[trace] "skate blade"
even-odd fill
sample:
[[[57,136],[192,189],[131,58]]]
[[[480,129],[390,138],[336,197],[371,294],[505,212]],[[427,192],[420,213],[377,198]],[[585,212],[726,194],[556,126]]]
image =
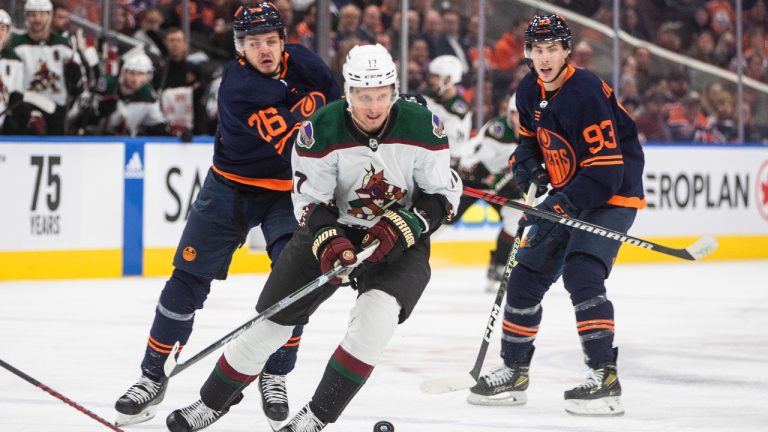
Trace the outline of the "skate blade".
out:
[[[591,400],[566,400],[565,411],[571,415],[580,416],[593,416],[597,417],[608,416],[622,416],[625,412],[624,408],[618,396],[614,396]]]
[[[116,421],[115,422],[115,426],[119,427],[123,427],[145,422],[150,420],[155,417],[156,411],[157,406],[151,406],[144,411],[138,414],[134,415],[128,415],[119,413]]]
[[[519,406],[527,404],[527,397],[524,391],[516,391],[514,392],[505,392],[490,396],[481,395],[470,392],[467,398],[468,404],[487,406]]]
[[[276,432],[280,429],[283,422],[281,421],[279,421],[273,420],[267,417],[266,419],[270,425],[271,429],[275,432]]]

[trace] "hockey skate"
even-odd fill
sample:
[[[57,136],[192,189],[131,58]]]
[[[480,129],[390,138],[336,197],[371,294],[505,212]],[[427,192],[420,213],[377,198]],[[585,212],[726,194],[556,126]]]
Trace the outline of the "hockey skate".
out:
[[[486,282],[485,292],[490,293],[496,293],[499,287],[499,285],[502,281],[504,276],[505,265],[501,264],[493,264],[492,262],[489,266],[486,277],[487,277]]]
[[[287,419],[289,411],[288,399],[286,389],[286,376],[270,374],[264,371],[259,375],[258,385],[262,398],[262,404],[265,415],[273,430],[278,430],[283,421]]]
[[[601,365],[596,369],[591,369],[584,383],[570,390],[565,391],[565,409],[569,414],[583,416],[619,416],[624,414],[624,409],[620,401],[621,387],[617,375],[616,363],[606,363]]]
[[[200,399],[189,406],[176,410],[169,414],[166,420],[166,425],[171,432],[191,432],[200,430],[211,425],[229,410],[217,411],[212,409],[205,405],[203,401]]]
[[[137,382],[128,389],[116,402],[115,407],[118,412],[118,417],[115,423],[118,427],[126,426],[144,422],[154,418],[157,406],[163,400],[168,384],[168,380],[164,379],[158,382],[142,375]]]
[[[506,365],[496,369],[480,377],[476,385],[470,389],[470,393],[467,399],[468,403],[476,405],[501,406],[514,406],[523,405],[528,401],[525,392],[529,384],[529,368],[530,362],[525,364],[513,364],[510,368]]]
[[[318,419],[307,404],[292,418],[290,422],[277,432],[317,432],[322,430],[327,424]]]

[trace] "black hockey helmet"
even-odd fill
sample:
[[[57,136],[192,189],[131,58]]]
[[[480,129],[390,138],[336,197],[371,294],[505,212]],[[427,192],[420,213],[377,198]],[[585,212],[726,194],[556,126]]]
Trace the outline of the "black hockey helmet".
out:
[[[549,15],[539,15],[532,18],[524,34],[525,54],[525,58],[530,58],[530,52],[534,42],[549,41],[561,41],[565,50],[572,50],[571,39],[571,32],[564,18],[556,14]]]
[[[232,23],[235,41],[244,39],[246,35],[255,35],[277,31],[284,40],[285,36],[285,25],[277,8],[272,2],[262,2],[253,6],[249,6],[243,5],[239,6],[234,15],[233,24]]]

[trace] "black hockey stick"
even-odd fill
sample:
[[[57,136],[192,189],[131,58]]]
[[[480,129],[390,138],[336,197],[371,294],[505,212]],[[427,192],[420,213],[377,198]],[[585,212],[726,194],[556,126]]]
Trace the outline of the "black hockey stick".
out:
[[[21,378],[69,405],[114,431],[123,432],[123,430],[89,410],[61,394],[37,380],[0,359],[0,365]]]
[[[501,312],[501,306],[504,300],[509,279],[513,268],[516,262],[516,256],[524,234],[525,227],[518,227],[512,249],[506,263],[502,280],[499,285],[498,291],[486,325],[480,347],[473,368],[469,371],[469,375],[433,379],[422,382],[420,387],[423,392],[429,394],[440,394],[467,389],[475,385],[478,379],[491,339],[496,322]],[[535,204],[536,185],[532,183],[529,187],[525,202],[529,205]]]
[[[357,262],[351,266],[337,265],[330,270],[258,314],[207,347],[187,360],[179,363],[176,359],[180,344],[177,340],[164,364],[164,374],[169,378],[176,375],[234,339],[257,323],[266,320],[315,290],[321,287],[333,278],[351,270],[371,256],[380,243],[376,241],[357,254]]]
[[[489,202],[517,209],[534,216],[607,238],[664,254],[687,260],[695,260],[703,258],[717,249],[718,244],[713,236],[703,236],[690,246],[686,248],[672,248],[603,227],[573,218],[566,218],[554,213],[543,210],[496,195],[468,187],[464,187],[464,194],[470,196],[483,199]]]

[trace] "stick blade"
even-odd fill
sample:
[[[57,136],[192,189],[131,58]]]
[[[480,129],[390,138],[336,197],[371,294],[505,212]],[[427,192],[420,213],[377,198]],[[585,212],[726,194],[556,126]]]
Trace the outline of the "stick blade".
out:
[[[702,237],[692,245],[686,248],[686,250],[691,256],[695,260],[700,259],[712,253],[718,248],[719,244],[713,236],[708,235]]]
[[[468,374],[465,375],[427,380],[421,383],[420,388],[423,393],[428,394],[443,394],[456,391],[464,390],[474,386],[477,383],[475,378]]]
[[[178,353],[180,345],[179,341],[176,341],[163,366],[165,376],[169,378],[172,376],[173,372],[177,365],[176,353]]]

